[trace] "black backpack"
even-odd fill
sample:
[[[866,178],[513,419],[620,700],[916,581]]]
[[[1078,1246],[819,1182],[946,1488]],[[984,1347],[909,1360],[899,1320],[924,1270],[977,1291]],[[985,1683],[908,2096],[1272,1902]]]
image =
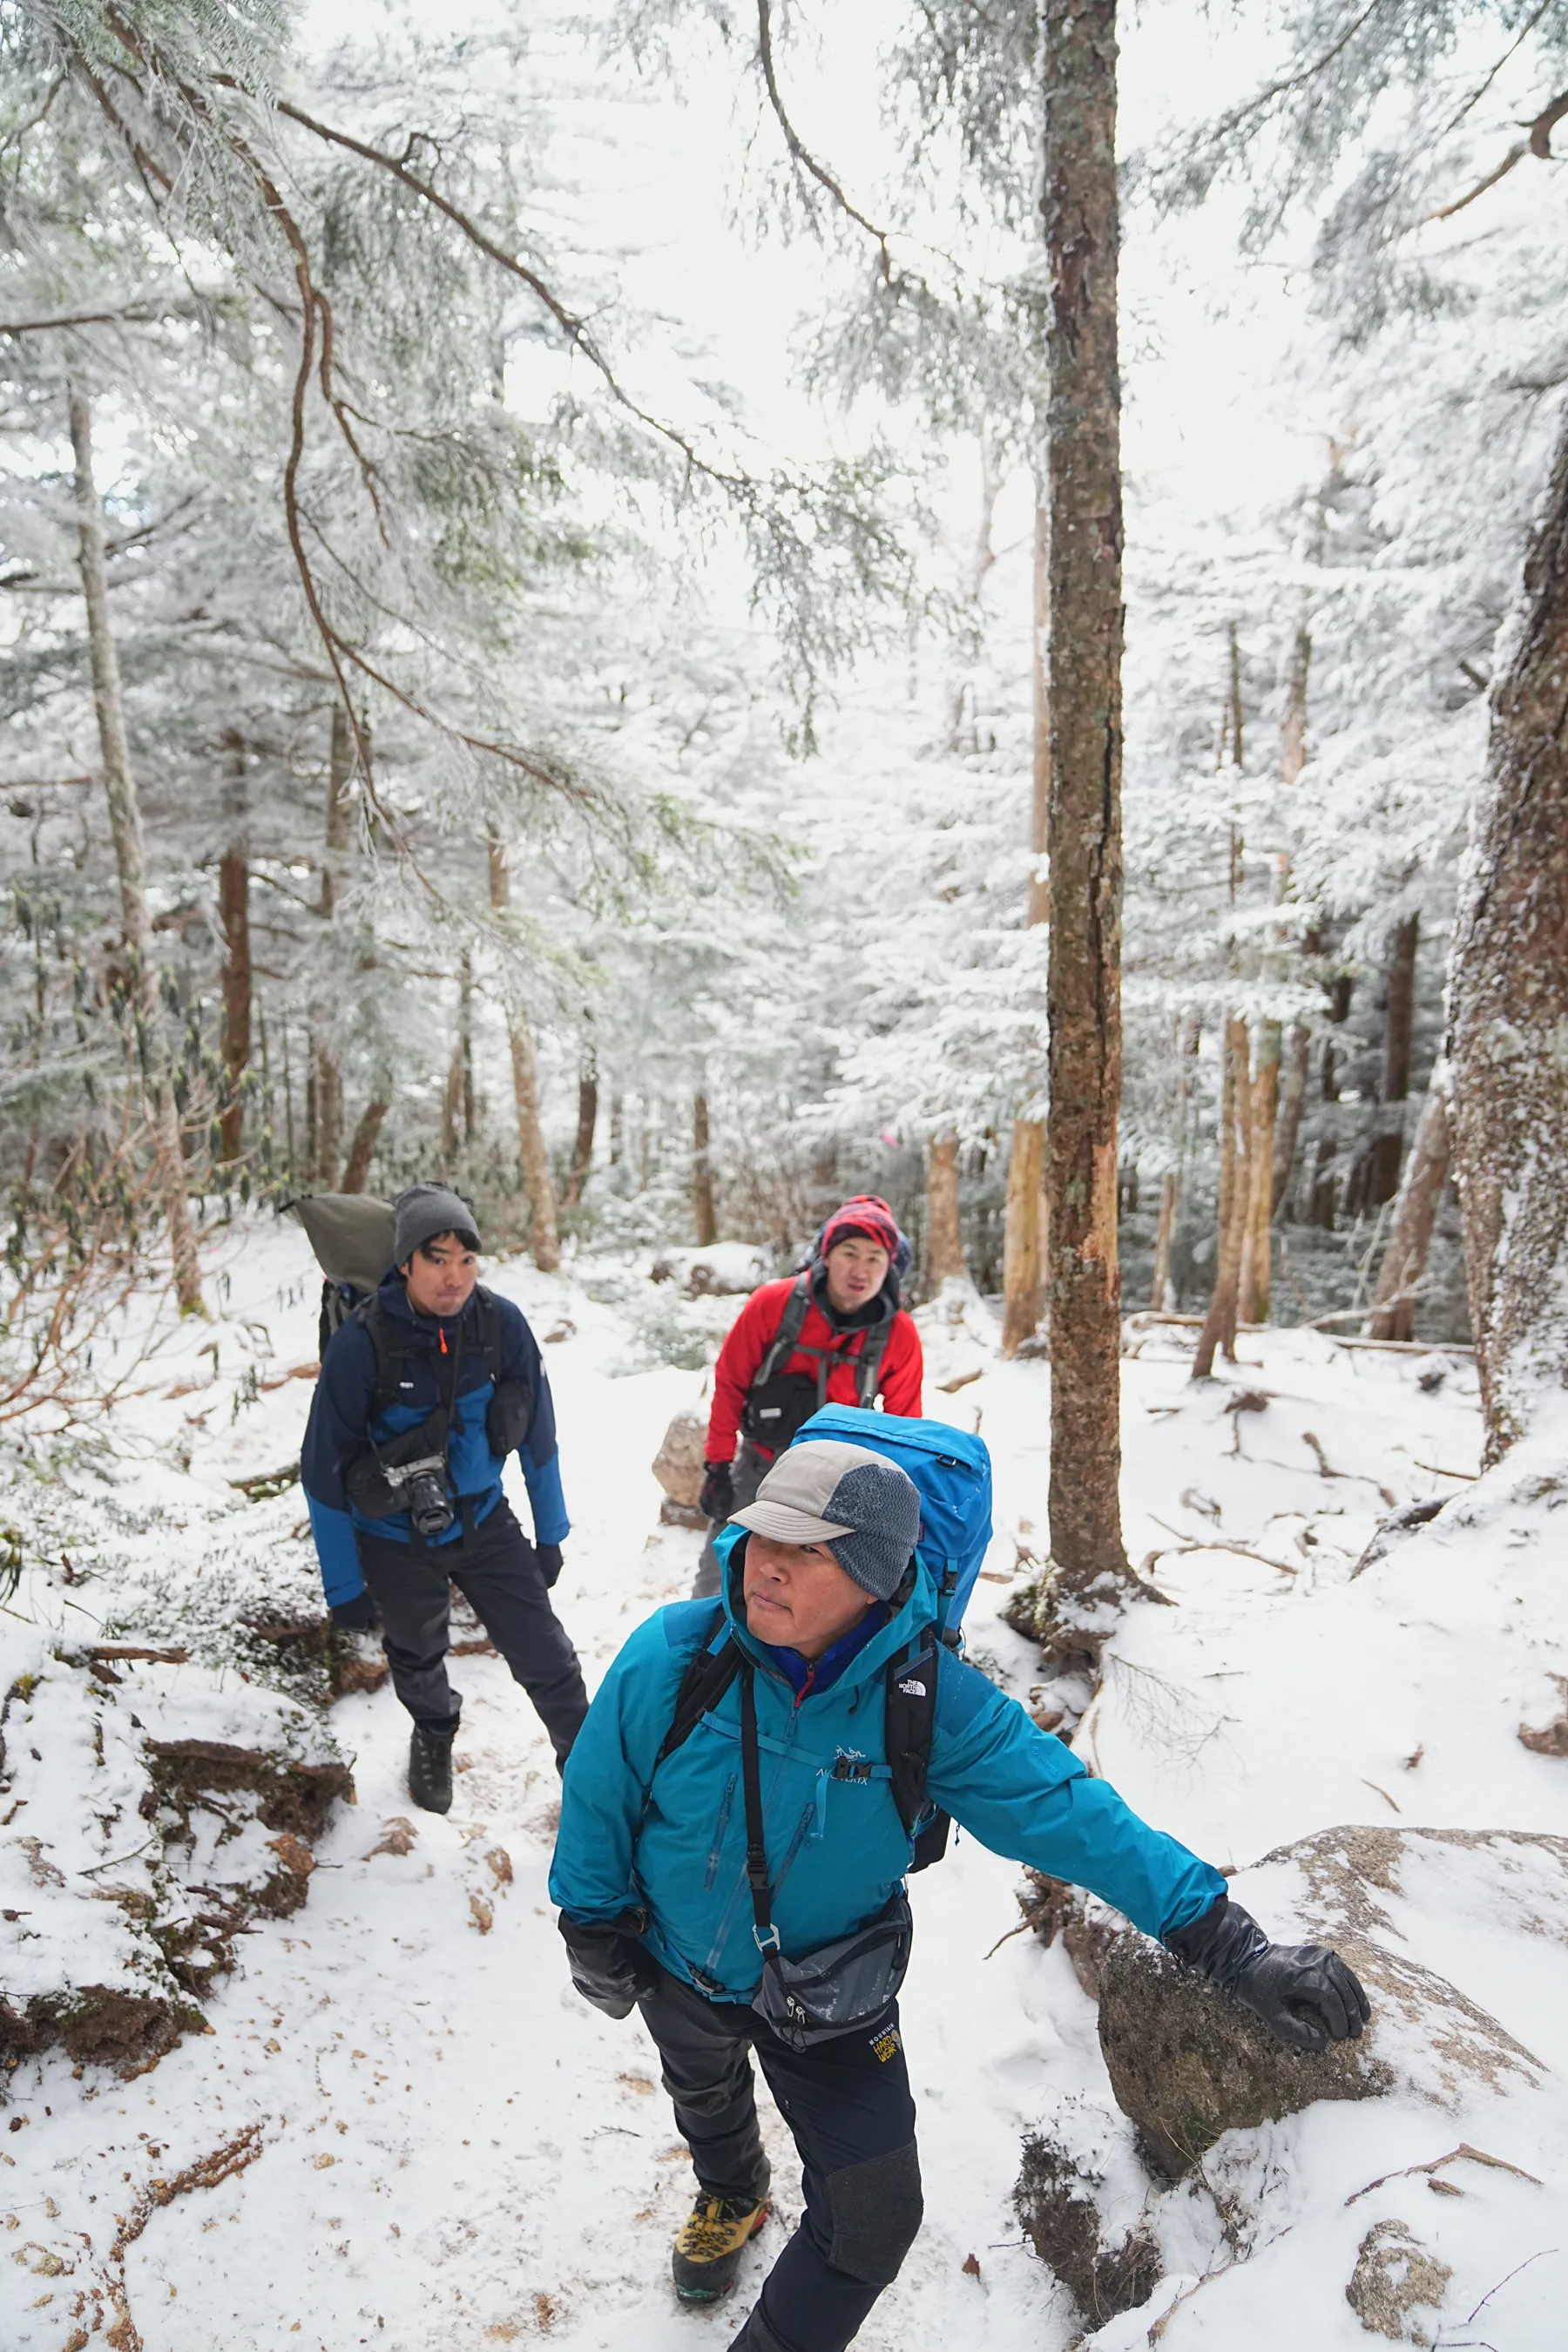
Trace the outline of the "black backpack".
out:
[[[776,1454],[787,1448],[805,1422],[827,1404],[826,1383],[836,1365],[842,1364],[855,1373],[858,1407],[869,1411],[877,1392],[880,1364],[898,1309],[871,1326],[858,1326],[823,1347],[801,1347],[801,1335],[811,1302],[809,1266],[796,1276],[784,1307],[780,1324],[751,1382],[741,1417],[745,1437]],[[816,1358],[816,1375],[787,1372],[782,1369],[797,1351]],[[864,1334],[858,1352],[851,1352],[851,1343]]]

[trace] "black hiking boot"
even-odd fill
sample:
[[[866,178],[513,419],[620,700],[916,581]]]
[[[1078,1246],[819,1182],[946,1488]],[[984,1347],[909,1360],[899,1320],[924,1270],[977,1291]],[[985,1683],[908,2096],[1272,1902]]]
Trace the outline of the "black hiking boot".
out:
[[[672,2273],[678,2297],[688,2303],[711,2303],[720,2299],[732,2289],[746,2243],[762,2228],[770,2209],[768,2200],[725,2199],[700,2191],[690,2216],[678,2238],[672,2255]]]
[[[446,1728],[416,1723],[412,1734],[408,1776],[410,1795],[416,1806],[442,1815],[449,1811],[453,1799],[452,1754],[457,1725]]]

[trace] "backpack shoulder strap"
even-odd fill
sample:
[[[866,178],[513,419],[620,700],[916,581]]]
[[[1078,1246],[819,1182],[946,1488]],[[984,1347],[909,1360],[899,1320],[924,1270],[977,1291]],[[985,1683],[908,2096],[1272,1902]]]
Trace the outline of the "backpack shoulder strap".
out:
[[[655,1760],[655,1769],[684,1744],[703,1717],[719,1704],[739,1670],[742,1660],[738,1644],[728,1635],[717,1650],[711,1647],[715,1637],[727,1622],[722,1603],[717,1606],[701,1644],[684,1671],[671,1723]]]
[[[502,1345],[499,1302],[495,1294],[482,1285],[477,1285],[475,1294],[478,1304],[477,1328],[473,1351],[481,1355],[492,1382],[499,1383],[501,1378]]]
[[[926,1811],[926,1788],[935,1713],[938,1640],[937,1627],[931,1625],[917,1635],[905,1651],[890,1662],[886,1674],[885,1751],[891,1776],[892,1794],[906,1832],[913,1832]]]
[[[784,1301],[780,1323],[751,1383],[752,1389],[762,1387],[788,1360],[799,1342],[809,1304],[809,1268],[797,1275]]]
[[[400,1399],[399,1380],[405,1367],[409,1361],[411,1351],[399,1339],[379,1297],[374,1295],[353,1311],[370,1338],[375,1353],[375,1382],[373,1407],[374,1413]]]
[[[878,1390],[880,1363],[896,1318],[896,1314],[868,1329],[859,1353],[852,1360],[857,1375],[858,1400],[863,1408],[869,1409]]]

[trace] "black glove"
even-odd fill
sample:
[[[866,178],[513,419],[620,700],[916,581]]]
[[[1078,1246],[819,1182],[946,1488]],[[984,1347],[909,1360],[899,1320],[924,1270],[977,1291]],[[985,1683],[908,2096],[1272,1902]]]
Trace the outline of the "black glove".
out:
[[[1321,2051],[1331,2042],[1359,2038],[1370,2015],[1370,2006],[1358,1979],[1335,1952],[1319,1945],[1273,1946],[1246,1910],[1223,1895],[1201,1917],[1163,1939],[1177,1958],[1247,2007],[1279,2040],[1303,2051]]]
[[[698,1507],[711,1522],[728,1521],[734,1507],[734,1488],[731,1465],[725,1462],[710,1462],[706,1465],[706,1473],[700,1494]]]
[[[546,1589],[552,1588],[560,1576],[563,1562],[562,1548],[558,1545],[538,1545],[536,1554]]]
[[[330,1613],[335,1625],[344,1631],[368,1633],[374,1630],[377,1620],[374,1604],[367,1591],[363,1590],[349,1601],[331,1605]]]
[[[631,1912],[607,1922],[582,1924],[558,1913],[558,1927],[567,1948],[574,1985],[586,2000],[614,2020],[625,2019],[638,2000],[657,1990],[658,1970],[641,1940],[646,1920],[641,1913]]]

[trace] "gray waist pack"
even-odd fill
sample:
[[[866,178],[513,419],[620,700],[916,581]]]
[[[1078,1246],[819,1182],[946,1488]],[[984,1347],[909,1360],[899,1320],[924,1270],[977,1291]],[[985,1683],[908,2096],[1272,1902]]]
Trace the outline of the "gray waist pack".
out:
[[[794,1961],[784,1957],[773,1922],[762,1810],[760,1763],[752,1665],[748,1661],[741,1666],[742,1763],[747,1839],[747,1876],[752,1897],[755,1939],[764,1963],[763,1979],[751,2008],[779,2038],[797,2052],[870,2024],[883,2014],[898,1994],[908,1968],[912,1941],[912,1914],[902,1888],[870,1922]]]
[[[764,1950],[764,1973],[751,2007],[776,2035],[796,2052],[872,2023],[883,2014],[897,1997],[908,1968],[912,1942],[912,1914],[906,1895],[900,1892],[875,1918],[853,1933],[821,1947],[798,1961],[790,1961],[775,1949]]]

